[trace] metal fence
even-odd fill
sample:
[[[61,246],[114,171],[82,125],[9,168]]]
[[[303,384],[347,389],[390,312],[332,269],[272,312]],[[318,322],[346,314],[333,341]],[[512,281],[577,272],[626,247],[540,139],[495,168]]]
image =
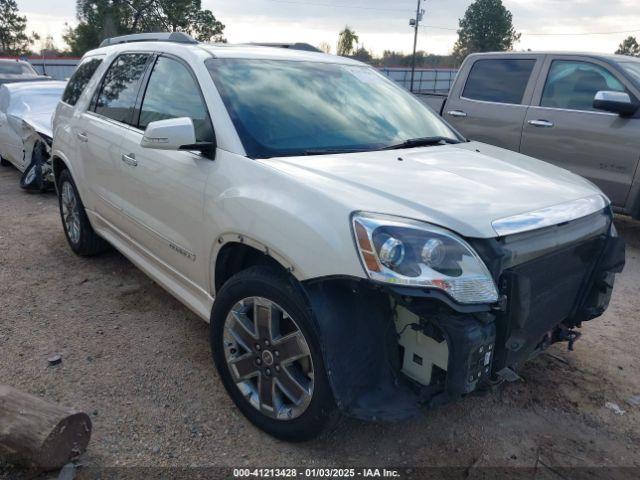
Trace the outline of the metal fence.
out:
[[[457,69],[446,69],[439,68],[435,69],[416,69],[414,80],[414,93],[433,93],[446,94],[449,92],[457,73]],[[65,80],[69,78],[74,71],[80,59],[70,58],[45,59],[34,57],[27,59],[38,73],[43,75],[47,75],[57,80]],[[392,80],[409,90],[411,85],[411,68],[383,68],[377,69],[382,73]]]
[[[79,59],[69,58],[44,59],[40,58],[34,58],[32,57],[27,60],[40,75],[47,75],[56,80],[66,80],[71,76],[79,62]]]
[[[457,69],[415,69],[413,93],[432,93],[447,94],[452,86],[458,71]],[[379,71],[408,90],[411,88],[411,68],[379,68]]]

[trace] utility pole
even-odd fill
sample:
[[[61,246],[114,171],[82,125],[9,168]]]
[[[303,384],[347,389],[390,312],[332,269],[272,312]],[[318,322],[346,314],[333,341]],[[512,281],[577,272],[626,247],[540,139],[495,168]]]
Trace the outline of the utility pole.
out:
[[[411,78],[410,91],[413,92],[414,88],[414,82],[416,63],[416,55],[419,26],[424,14],[424,10],[421,9],[421,4],[422,0],[417,0],[417,4],[416,15],[415,19],[411,19],[410,24],[415,28],[414,39],[413,54],[412,61]]]

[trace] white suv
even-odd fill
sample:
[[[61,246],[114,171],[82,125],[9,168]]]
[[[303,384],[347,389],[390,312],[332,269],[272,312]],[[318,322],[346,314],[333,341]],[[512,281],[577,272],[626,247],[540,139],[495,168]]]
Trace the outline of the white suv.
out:
[[[465,395],[491,382],[515,378],[521,363],[554,342],[567,341],[572,346],[581,322],[600,316],[608,304],[614,276],[624,265],[624,242],[615,234],[609,200],[589,182],[562,169],[515,153],[466,140],[418,100],[364,64],[337,56],[275,48],[200,44],[181,34],[152,34],[107,40],[104,46],[86,54],[68,86],[54,118],[53,163],[64,229],[70,246],[78,255],[94,255],[110,244],[210,324],[213,357],[223,383],[240,410],[257,426],[277,437],[293,441],[314,437],[342,412],[362,419],[403,420],[417,414],[422,406],[434,406]]]

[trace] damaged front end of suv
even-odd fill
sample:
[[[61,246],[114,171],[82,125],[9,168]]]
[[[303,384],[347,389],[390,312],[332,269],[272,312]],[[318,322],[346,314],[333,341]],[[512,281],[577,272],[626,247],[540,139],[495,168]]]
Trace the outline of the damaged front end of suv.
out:
[[[601,195],[594,196],[558,206],[493,222],[497,236],[489,239],[464,238],[448,230],[422,222],[396,217],[357,212],[352,218],[354,240],[369,280],[335,277],[307,281],[305,285],[322,341],[329,377],[338,406],[347,414],[361,419],[398,421],[413,417],[425,406],[434,407],[462,397],[482,387],[504,380],[515,379],[522,364],[555,342],[567,342],[571,350],[582,323],[602,315],[608,306],[616,273],[622,272],[625,261],[624,241],[616,235],[611,208]]]

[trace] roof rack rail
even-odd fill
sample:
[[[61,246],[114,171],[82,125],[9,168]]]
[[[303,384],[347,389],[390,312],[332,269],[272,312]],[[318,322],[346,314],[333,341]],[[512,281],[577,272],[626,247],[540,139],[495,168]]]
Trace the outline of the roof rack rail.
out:
[[[154,33],[145,33],[126,35],[104,39],[100,45],[102,47],[118,44],[126,43],[152,41],[169,42],[192,44],[200,43],[189,35],[182,32],[158,32]]]
[[[253,42],[248,44],[248,45],[268,47],[279,48],[284,48],[288,49],[322,53],[321,50],[307,43],[300,43],[302,42],[294,43],[279,43],[275,42],[271,43],[267,42]]]

